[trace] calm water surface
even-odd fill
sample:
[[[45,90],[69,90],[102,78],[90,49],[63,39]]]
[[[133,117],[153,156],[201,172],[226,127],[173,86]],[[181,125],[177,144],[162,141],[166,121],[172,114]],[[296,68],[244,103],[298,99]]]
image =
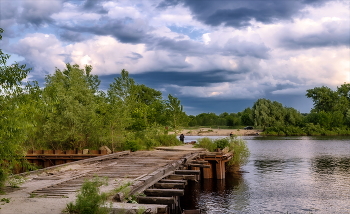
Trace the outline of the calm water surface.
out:
[[[193,182],[186,188],[186,197],[181,202],[182,208],[187,209],[200,208],[203,213],[214,214],[237,213],[338,213],[350,213],[350,137],[250,137],[241,137],[247,141],[251,154],[248,164],[240,168],[243,172],[239,174],[228,173],[225,180],[206,179],[197,183]],[[186,140],[194,140],[198,137],[186,136]]]

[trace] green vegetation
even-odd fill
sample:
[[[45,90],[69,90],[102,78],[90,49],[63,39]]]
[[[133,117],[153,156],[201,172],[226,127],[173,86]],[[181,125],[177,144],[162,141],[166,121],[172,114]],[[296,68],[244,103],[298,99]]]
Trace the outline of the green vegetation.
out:
[[[33,167],[24,158],[27,150],[32,149],[77,150],[88,149],[97,149],[102,146],[108,146],[113,152],[127,149],[133,151],[145,149],[149,150],[157,146],[171,146],[181,144],[175,135],[168,135],[169,131],[177,131],[186,126],[229,127],[241,128],[245,126],[253,126],[263,128],[266,135],[350,135],[350,84],[345,83],[334,91],[324,86],[307,90],[306,96],[314,100],[314,109],[308,114],[301,114],[293,108],[288,108],[277,102],[264,99],[257,100],[253,107],[237,113],[229,113],[225,112],[219,115],[212,113],[203,113],[196,116],[186,115],[179,99],[169,94],[163,100],[161,91],[150,88],[142,84],[138,84],[129,76],[129,72],[123,69],[118,77],[114,78],[106,92],[99,89],[100,81],[98,76],[93,74],[93,67],[88,65],[82,68],[68,63],[64,69],[57,69],[51,74],[46,76],[44,87],[40,87],[37,82],[24,82],[31,69],[16,62],[8,66],[9,55],[4,53],[0,50],[0,190],[4,185],[10,174],[21,168],[29,169]],[[3,31],[0,27],[0,40]]]
[[[106,185],[106,180],[101,179],[101,178],[96,177],[91,180],[86,180],[83,184],[78,195],[75,203],[70,202],[69,205],[68,203],[64,212],[71,214],[105,214],[109,213],[109,208],[102,205],[106,205],[108,194],[106,193],[100,193],[99,188],[100,186],[105,185]]]
[[[218,149],[222,150],[226,149],[230,152],[234,153],[234,154],[233,158],[229,161],[229,165],[243,165],[247,163],[250,153],[245,141],[235,136],[231,137],[216,139],[211,139],[206,137],[198,140],[198,144],[195,145],[195,147],[200,148],[204,148],[211,152],[218,151]]]
[[[313,99],[314,107],[310,113],[302,114],[295,109],[290,107],[284,107],[281,103],[265,99],[258,99],[251,108],[248,108],[241,112],[235,113],[230,113],[225,112],[219,115],[212,113],[203,113],[196,116],[189,116],[189,126],[199,126],[229,128],[242,128],[242,126],[254,126],[263,129],[263,135],[346,135],[350,135],[350,83],[345,83],[334,90],[324,86],[307,90],[306,97]]]

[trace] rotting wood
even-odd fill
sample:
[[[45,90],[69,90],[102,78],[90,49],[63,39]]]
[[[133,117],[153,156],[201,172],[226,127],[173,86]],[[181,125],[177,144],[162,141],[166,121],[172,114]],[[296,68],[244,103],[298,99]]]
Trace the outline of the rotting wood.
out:
[[[169,175],[168,178],[172,180],[196,180],[195,177],[195,175],[179,175],[171,174],[173,175]]]
[[[115,200],[119,202],[120,202],[124,201],[124,199],[131,195],[134,195],[139,194],[148,188],[156,183],[163,178],[168,176],[170,175],[182,165],[192,160],[200,155],[199,153],[194,152],[189,154],[188,154],[178,160],[176,160],[157,170],[145,176],[133,183],[130,187],[130,191],[126,194],[121,192],[116,194],[113,198]],[[195,180],[195,177],[190,175],[185,175],[190,177],[187,177],[184,179],[190,179]],[[180,179],[176,179],[174,180],[178,180]],[[182,179],[184,178],[179,178]]]
[[[175,203],[175,198],[173,197],[144,197],[138,196],[137,199],[138,203],[151,204],[160,204],[171,205]]]
[[[178,196],[183,196],[184,194],[184,190],[176,189],[148,189],[144,191],[144,194],[148,196],[156,196],[161,197]]]
[[[187,185],[187,180],[176,180],[166,179],[162,179],[157,182],[162,183],[184,183],[182,184]]]
[[[210,168],[210,165],[198,164],[188,164],[189,167],[193,167],[206,168]]]
[[[198,175],[200,174],[200,170],[175,170],[175,174],[182,175]]]
[[[183,189],[185,188],[185,184],[183,183],[161,183],[157,182],[159,183],[154,184],[154,187],[160,189]]]

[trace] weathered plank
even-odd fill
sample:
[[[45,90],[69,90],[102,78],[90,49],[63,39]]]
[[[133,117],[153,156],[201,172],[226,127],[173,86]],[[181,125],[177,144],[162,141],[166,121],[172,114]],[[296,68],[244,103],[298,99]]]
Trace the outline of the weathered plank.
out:
[[[158,183],[154,184],[154,187],[160,189],[183,189],[185,188],[185,184],[183,183]]]
[[[179,190],[181,189],[146,189],[144,192],[145,195],[150,196],[166,197],[173,196],[182,196],[184,195],[184,191],[183,189]]]
[[[175,170],[175,174],[182,175],[198,175],[200,174],[200,170]]]
[[[161,204],[170,205],[175,203],[175,198],[173,197],[146,197],[138,196],[137,199],[138,203],[145,204]]]

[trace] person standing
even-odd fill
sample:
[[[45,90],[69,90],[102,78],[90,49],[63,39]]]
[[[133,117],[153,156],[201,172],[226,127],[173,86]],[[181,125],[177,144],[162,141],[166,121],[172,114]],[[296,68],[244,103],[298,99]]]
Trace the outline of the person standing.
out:
[[[184,138],[186,137],[182,134],[180,134],[179,138],[182,143],[184,143]]]

